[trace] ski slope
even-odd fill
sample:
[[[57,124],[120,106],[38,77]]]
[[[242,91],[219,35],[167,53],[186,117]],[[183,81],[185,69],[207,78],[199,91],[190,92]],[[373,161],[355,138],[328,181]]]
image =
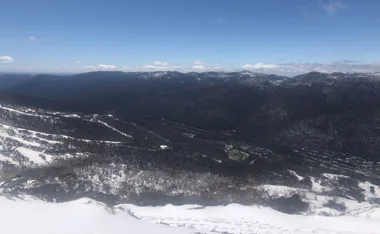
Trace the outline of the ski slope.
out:
[[[223,206],[205,207],[194,205],[151,207],[141,207],[128,204],[118,205],[112,208],[108,208],[103,204],[87,198],[65,203],[47,203],[29,196],[22,199],[16,198],[9,198],[0,196],[0,217],[1,229],[4,233],[21,234],[54,234],[81,234],[85,233],[98,234],[117,234],[121,233],[158,234],[220,233],[291,234],[303,233],[324,234],[374,234],[380,232],[380,208],[373,209],[355,216],[340,216],[336,217],[316,216],[288,215],[269,208],[254,206],[245,206],[234,204]]]
[[[0,227],[1,233],[18,234],[86,234],[123,234],[127,233],[132,234],[136,233],[145,234],[151,233],[162,234],[188,234],[193,233],[193,230],[186,228],[172,228],[162,225],[152,224],[136,219],[127,213],[120,210],[116,210],[108,209],[102,204],[86,198],[62,204],[42,202],[29,197],[27,201],[18,199],[11,199],[4,197],[0,197]]]

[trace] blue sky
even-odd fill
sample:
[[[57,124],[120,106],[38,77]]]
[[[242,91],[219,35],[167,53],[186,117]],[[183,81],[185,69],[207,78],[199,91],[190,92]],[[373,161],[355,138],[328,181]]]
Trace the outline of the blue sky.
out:
[[[78,72],[92,70],[224,70],[249,69],[269,72],[281,69],[285,73],[289,67],[296,70],[367,69],[374,71],[380,67],[380,0],[227,0],[80,0],[12,0],[0,2],[0,71],[67,72]]]

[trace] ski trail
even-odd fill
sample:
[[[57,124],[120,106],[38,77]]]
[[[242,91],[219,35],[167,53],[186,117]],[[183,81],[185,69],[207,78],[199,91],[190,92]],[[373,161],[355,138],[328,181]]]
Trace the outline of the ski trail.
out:
[[[100,120],[95,120],[99,123],[116,132],[117,132],[122,135],[131,139],[132,139],[134,138],[130,135],[121,131],[114,127],[110,125],[105,122]]]

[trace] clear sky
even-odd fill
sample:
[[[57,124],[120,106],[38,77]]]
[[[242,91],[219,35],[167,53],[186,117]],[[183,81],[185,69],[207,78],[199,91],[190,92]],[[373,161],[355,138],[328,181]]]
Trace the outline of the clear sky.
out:
[[[265,71],[273,69],[286,71],[289,67],[300,70],[317,69],[369,69],[373,71],[380,67],[380,0],[374,0],[137,0],[0,0],[0,71],[71,72],[94,70],[217,70],[247,69]]]

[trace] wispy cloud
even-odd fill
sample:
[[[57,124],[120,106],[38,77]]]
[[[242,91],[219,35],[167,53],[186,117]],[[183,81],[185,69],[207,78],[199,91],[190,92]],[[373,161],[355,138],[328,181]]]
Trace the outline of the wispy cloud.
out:
[[[335,63],[340,63],[353,64],[357,64],[361,62],[357,60],[339,60],[334,62]]]
[[[99,64],[97,68],[107,70],[112,70],[117,69],[117,66],[115,65],[101,64]]]
[[[168,66],[169,64],[170,63],[159,61],[154,61],[153,64],[155,66]]]
[[[144,65],[143,68],[148,69],[154,69],[157,67],[153,65]]]
[[[273,64],[264,64],[260,63],[256,64],[247,64],[242,66],[241,69],[246,70],[252,70],[260,73],[277,74],[291,76],[310,72],[314,71],[326,73],[340,72],[357,73],[373,73],[380,72],[380,63],[369,63],[365,64],[354,61],[347,60],[346,62],[342,61],[324,64],[320,63],[295,63]]]
[[[29,36],[29,40],[34,41],[36,40],[36,37],[34,36]]]
[[[16,61],[10,56],[0,56],[0,63],[10,63]]]
[[[194,65],[199,65],[206,64],[204,62],[199,60],[196,60],[191,63]]]
[[[96,66],[90,65],[81,66],[81,69],[86,70],[93,71],[98,70],[102,70],[106,71],[111,70],[109,71],[116,70],[117,68],[117,66],[115,65],[104,64],[100,64]]]
[[[171,70],[175,70],[177,67],[167,62],[159,61],[155,61],[151,64],[142,66],[141,68],[144,70],[155,70],[160,71]]]
[[[322,1],[320,0],[319,3],[320,4],[322,9],[329,14],[333,14],[337,13],[346,7],[347,6],[343,3],[339,1],[332,1],[328,0],[326,3],[326,1]]]
[[[84,65],[86,66],[81,66],[81,69],[88,70],[94,70],[97,68],[95,66],[89,65]]]
[[[191,69],[196,70],[206,70],[206,67],[203,65],[195,65],[191,67],[193,68]]]
[[[156,61],[144,66],[120,66],[109,64],[88,65],[68,67],[63,65],[49,69],[52,71],[77,72],[102,71],[114,71],[118,70],[123,71],[134,71],[138,72],[147,71],[168,71],[191,72],[208,72],[212,71],[221,72],[230,72],[235,71],[248,70],[259,73],[284,75],[289,77],[314,71],[328,73],[338,72],[359,73],[376,73],[380,74],[380,61],[365,63],[353,60],[340,60],[330,63],[247,63],[237,67],[233,65],[228,66],[226,65],[212,64],[196,61],[186,64],[178,65],[174,65],[167,62],[160,62]],[[14,66],[14,64],[2,64],[2,69],[10,71],[32,71],[42,72],[41,68],[37,67],[19,66]],[[9,56],[0,56],[0,63],[9,63],[15,60]]]
[[[246,64],[242,66],[242,69],[252,70],[257,69],[270,69],[279,67],[279,65],[275,64],[267,64],[261,63],[258,63],[254,64]]]
[[[191,68],[192,71],[200,71],[198,72],[207,71],[223,71],[226,70],[222,67],[217,65],[216,66],[204,64],[206,63],[199,61],[195,61],[194,60],[193,65]]]

